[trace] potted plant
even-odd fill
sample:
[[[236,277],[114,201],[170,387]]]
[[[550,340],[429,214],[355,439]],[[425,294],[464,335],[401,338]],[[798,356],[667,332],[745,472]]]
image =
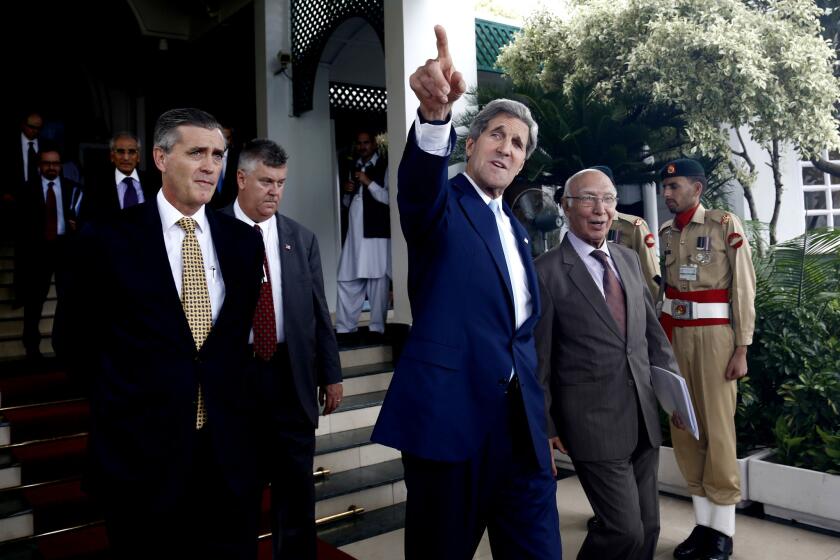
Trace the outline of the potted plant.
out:
[[[840,379],[840,231],[822,230],[808,233],[791,241],[769,248],[757,266],[759,324],[750,357],[750,370],[754,373],[751,391],[762,396],[746,408],[753,413],[748,420],[758,437],[765,438],[769,429],[776,449],[772,455],[751,461],[748,470],[750,499],[763,503],[767,514],[840,531]]]

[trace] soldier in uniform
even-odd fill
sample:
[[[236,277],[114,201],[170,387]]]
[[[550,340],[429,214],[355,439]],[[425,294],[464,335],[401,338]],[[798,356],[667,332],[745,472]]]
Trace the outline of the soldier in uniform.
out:
[[[735,506],[741,499],[734,419],[738,379],[747,374],[747,348],[752,342],[754,323],[755,275],[744,230],[738,218],[727,211],[703,208],[699,198],[706,183],[704,169],[692,159],[678,159],[665,165],[660,172],[665,202],[675,217],[660,228],[660,245],[664,254],[666,284],[661,319],[664,328],[670,339],[682,373],[686,379],[700,426],[700,438],[696,441],[689,432],[672,428],[671,433],[677,460],[692,495],[696,526],[687,540],[676,547],[674,557],[679,559],[726,560],[732,552],[732,540],[735,530]]]
[[[650,231],[649,226],[643,218],[629,214],[617,212],[607,236],[607,240],[630,248],[638,254],[646,283],[654,300],[658,300],[661,279],[659,261],[656,253],[654,236]]]

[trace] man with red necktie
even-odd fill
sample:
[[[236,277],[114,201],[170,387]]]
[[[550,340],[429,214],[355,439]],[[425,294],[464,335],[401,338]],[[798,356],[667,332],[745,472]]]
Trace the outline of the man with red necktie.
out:
[[[268,139],[255,139],[245,143],[240,153],[236,175],[239,192],[236,200],[222,211],[261,232],[265,248],[262,284],[250,338],[257,388],[256,397],[262,446],[261,471],[272,488],[271,511],[274,559],[316,560],[316,545],[313,464],[320,402],[324,415],[332,413],[340,404],[343,392],[338,350],[324,291],[321,262],[317,239],[312,232],[277,211],[286,186],[288,156],[281,146]]]

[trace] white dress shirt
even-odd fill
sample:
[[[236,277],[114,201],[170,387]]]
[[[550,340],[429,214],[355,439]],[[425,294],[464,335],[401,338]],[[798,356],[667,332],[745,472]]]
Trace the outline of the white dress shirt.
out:
[[[206,216],[205,207],[201,206],[199,210],[192,216],[196,223],[195,233],[202,253],[211,306],[211,317],[214,324],[217,318],[225,297],[225,286]],[[162,188],[157,195],[157,203],[162,226],[164,241],[173,279],[180,297],[182,296],[183,270],[182,243],[186,233],[177,223],[184,215],[165,199]]]
[[[133,180],[133,184],[137,197],[138,204],[146,202],[145,200],[138,174],[135,168],[129,176],[122,173],[122,172],[115,168],[115,182],[118,193],[118,199],[121,210],[124,207],[124,202],[125,194],[127,190],[127,186],[124,181],[125,177],[129,177]]]
[[[592,252],[598,250],[607,254],[608,258],[608,262],[616,277],[623,287],[623,282],[609,250],[609,243],[604,241],[600,248],[596,248],[582,240],[572,232],[568,230],[567,234],[572,245],[576,252],[583,262],[594,281],[601,294],[605,297],[603,282],[604,267],[598,259],[591,255]]]
[[[478,187],[470,176],[464,173],[465,177],[469,180],[476,192],[493,213],[495,218],[497,228],[499,232],[513,295],[516,326],[517,330],[530,316],[532,312],[532,301],[525,269],[518,247],[514,230],[509,217],[503,211],[501,198],[492,199]]]
[[[49,189],[48,184],[51,182],[53,183],[53,188],[56,199],[57,223],[57,235],[64,235],[65,231],[65,223],[63,203],[61,180],[60,176],[53,180],[50,181],[43,177],[41,179],[43,198],[46,204],[47,194]]]
[[[282,284],[279,236],[277,229],[277,220],[274,216],[258,224],[248,217],[241,208],[237,197],[234,203],[233,208],[236,218],[250,226],[259,225],[262,232],[271,283],[277,339],[278,343],[285,342],[285,335],[282,308]],[[249,335],[249,343],[253,344],[253,328]]]

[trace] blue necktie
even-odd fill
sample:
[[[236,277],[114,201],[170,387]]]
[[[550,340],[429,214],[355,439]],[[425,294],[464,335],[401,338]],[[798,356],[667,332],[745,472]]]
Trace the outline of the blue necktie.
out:
[[[138,199],[136,191],[134,187],[132,177],[125,177],[123,180],[126,186],[126,190],[123,199],[123,209],[126,209],[138,204]]]

